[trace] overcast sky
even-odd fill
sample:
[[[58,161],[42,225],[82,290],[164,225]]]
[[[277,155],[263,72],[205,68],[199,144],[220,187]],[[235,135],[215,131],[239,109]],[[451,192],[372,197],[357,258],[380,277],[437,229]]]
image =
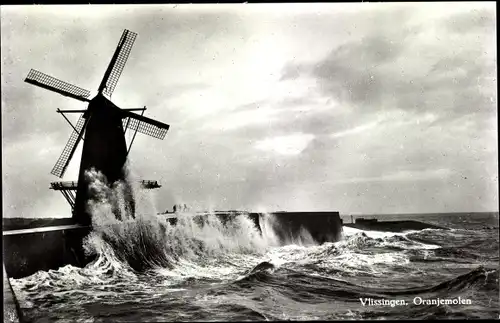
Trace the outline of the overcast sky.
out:
[[[495,3],[407,4],[208,5],[116,6],[1,6],[3,216],[44,217],[68,217],[69,207],[61,194],[48,189],[50,182],[59,179],[50,173],[72,130],[55,109],[84,109],[85,104],[23,82],[31,67],[91,91],[94,95],[124,28],[139,33],[112,100],[123,109],[147,106],[147,116],[172,125],[164,141],[137,134],[130,156],[131,169],[135,177],[159,180],[163,187],[153,195],[158,212],[180,202],[204,209],[291,210],[337,210],[344,214],[479,211],[498,211],[498,188]],[[79,167],[80,147],[63,179],[76,181]]]

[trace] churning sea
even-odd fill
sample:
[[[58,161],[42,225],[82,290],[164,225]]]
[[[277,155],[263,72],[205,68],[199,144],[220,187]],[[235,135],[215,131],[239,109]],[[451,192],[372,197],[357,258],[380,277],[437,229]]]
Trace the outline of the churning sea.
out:
[[[276,320],[426,319],[499,319],[499,213],[478,214],[454,214],[414,215],[410,218],[446,227],[452,230],[430,229],[400,233],[365,231],[344,227],[341,241],[319,245],[308,236],[300,237],[292,244],[281,246],[271,230],[264,224],[262,236],[253,226],[252,222],[242,215],[225,227],[214,217],[207,217],[202,227],[188,214],[184,215],[176,226],[170,226],[162,217],[142,217],[119,225],[110,219],[97,224],[85,243],[88,252],[97,253],[96,260],[83,268],[68,266],[56,270],[42,271],[21,279],[10,279],[27,322],[130,322]],[[391,215],[390,219],[409,219],[404,215]],[[379,216],[382,221],[389,217]]]

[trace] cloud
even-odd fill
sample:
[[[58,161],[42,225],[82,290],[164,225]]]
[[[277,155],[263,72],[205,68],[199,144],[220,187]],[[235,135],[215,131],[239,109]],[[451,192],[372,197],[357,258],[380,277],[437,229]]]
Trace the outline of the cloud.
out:
[[[450,31],[462,35],[468,33],[475,33],[480,32],[487,33],[496,27],[495,18],[495,12],[489,8],[475,8],[467,12],[463,12],[453,15],[444,21],[443,22],[444,27]]]
[[[9,217],[37,217],[41,216],[56,217],[65,217],[69,211],[69,207],[63,197],[58,193],[49,189],[50,173],[50,167],[45,167],[54,164],[56,160],[52,158],[53,155],[60,154],[62,147],[58,147],[57,143],[55,142],[56,138],[50,135],[41,136],[34,134],[25,138],[21,144],[4,146],[2,162],[4,169],[2,178],[4,183],[8,183],[8,189],[3,189],[4,205],[4,216]],[[28,160],[30,164],[26,164]]]
[[[269,138],[259,141],[255,144],[255,148],[260,150],[267,151],[275,152],[282,155],[296,155],[301,153],[305,149],[312,139],[314,139],[314,135],[310,134],[297,133],[288,135]]]
[[[345,136],[354,134],[366,131],[375,127],[380,123],[376,121],[368,123],[346,130],[338,132],[332,134],[330,135],[334,138],[344,137]]]
[[[373,182],[396,181],[404,181],[408,182],[428,180],[433,179],[446,180],[452,173],[452,171],[448,169],[437,169],[435,170],[425,170],[415,171],[407,170],[394,172],[384,175],[376,177],[357,177],[345,179],[340,179],[335,181],[336,185],[351,183]]]
[[[227,131],[249,126],[254,126],[269,127],[276,119],[278,117],[279,111],[268,106],[264,105],[252,104],[252,108],[230,112],[223,116],[218,115],[210,121],[205,122],[205,127],[213,129],[219,129],[223,131]]]
[[[329,54],[319,61],[289,63],[282,72],[282,79],[298,79],[302,77],[315,77],[318,81],[318,90],[344,104],[349,104],[363,112],[384,109],[388,107],[423,112],[431,111],[449,118],[458,117],[464,114],[477,112],[489,114],[494,111],[496,96],[495,92],[496,84],[495,74],[496,64],[493,42],[495,29],[484,23],[479,23],[482,29],[470,28],[466,34],[460,36],[447,32],[448,25],[427,20],[414,18],[402,23],[398,28],[381,32],[379,27],[367,21],[362,27],[366,32],[363,37],[345,42],[333,48]],[[477,24],[477,13],[470,11],[451,18],[452,26],[464,26],[468,24]],[[482,11],[480,16],[492,17],[492,10]]]
[[[375,113],[372,117],[373,121],[365,123],[340,131],[332,133],[329,137],[335,138],[339,138],[347,136],[365,133],[375,132],[377,128],[391,127],[392,128],[403,127],[432,126],[434,122],[438,121],[438,117],[434,114],[429,112],[424,114],[421,114],[398,110],[393,110],[391,111],[386,111]]]

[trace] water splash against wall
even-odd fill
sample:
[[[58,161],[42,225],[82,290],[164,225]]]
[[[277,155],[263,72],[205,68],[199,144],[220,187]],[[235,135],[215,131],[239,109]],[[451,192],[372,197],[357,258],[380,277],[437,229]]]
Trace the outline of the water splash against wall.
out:
[[[171,224],[166,216],[156,214],[155,209],[151,201],[137,185],[133,186],[135,196],[139,197],[136,204],[136,218],[128,217],[120,220],[116,218],[114,211],[117,205],[124,212],[127,196],[123,192],[123,184],[119,183],[110,188],[101,174],[91,170],[87,175],[91,180],[91,187],[97,198],[88,204],[92,215],[93,232],[86,238],[85,249],[87,253],[103,256],[113,262],[118,261],[123,263],[134,271],[141,272],[162,268],[172,268],[180,262],[185,261],[201,263],[223,258],[229,254],[263,255],[269,247],[279,245],[273,230],[273,219],[271,215],[263,215],[263,229],[261,234],[253,221],[245,215],[237,215],[229,221],[223,222],[215,214],[211,213],[201,216],[195,213],[187,211],[177,214],[177,221],[175,225]],[[138,182],[129,178],[130,183]]]

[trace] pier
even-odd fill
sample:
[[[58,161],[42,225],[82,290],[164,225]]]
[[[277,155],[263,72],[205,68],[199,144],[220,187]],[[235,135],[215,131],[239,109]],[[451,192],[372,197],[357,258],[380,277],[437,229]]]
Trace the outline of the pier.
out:
[[[19,304],[13,291],[7,275],[6,273],[5,266],[3,266],[3,304],[4,308],[3,313],[5,323],[21,323],[20,317],[22,317],[22,313],[20,309]]]
[[[3,231],[4,253],[4,263],[8,277],[19,278],[29,276],[40,270],[56,269],[66,265],[71,265],[82,267],[92,261],[93,257],[85,255],[82,245],[83,240],[91,231],[91,226],[76,224],[61,225]],[[342,223],[338,212],[275,212],[268,215],[257,213],[226,212],[214,212],[215,216],[219,218],[223,224],[235,217],[240,215],[247,216],[253,221],[257,229],[261,232],[261,224],[264,216],[273,216],[272,229],[283,244],[289,243],[300,237],[306,231],[319,243],[340,241],[342,229]],[[171,225],[176,225],[178,218],[184,215],[177,213],[165,213],[157,216],[164,216]],[[196,216],[203,221],[203,217],[210,216],[210,213],[201,213]]]
[[[362,230],[378,231],[395,232],[400,232],[417,230],[430,229],[438,229],[449,230],[446,228],[431,224],[413,220],[382,221],[378,221],[378,219],[373,219],[357,218],[354,223],[348,223],[344,224],[344,226]]]

